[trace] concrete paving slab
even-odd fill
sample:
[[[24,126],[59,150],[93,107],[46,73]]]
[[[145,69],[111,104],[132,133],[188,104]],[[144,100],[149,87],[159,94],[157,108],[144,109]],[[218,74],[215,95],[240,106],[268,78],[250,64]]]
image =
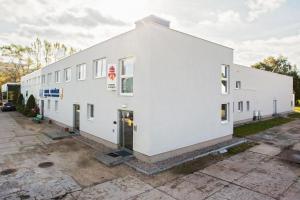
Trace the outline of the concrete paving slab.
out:
[[[295,179],[293,178],[287,177],[284,175],[282,175],[265,170],[261,170],[257,169],[257,170],[251,172],[234,183],[260,193],[265,194],[274,198],[278,198],[293,184]]]
[[[292,148],[293,150],[300,151],[300,143],[296,143]]]
[[[177,179],[158,188],[160,190],[164,192],[177,199],[196,199],[201,200],[206,198],[217,191],[223,188],[224,186],[228,184],[228,183],[212,177],[205,174],[199,174],[201,173],[197,174],[192,174],[179,179]]]
[[[151,190],[136,196],[129,199],[127,200],[175,200],[175,199],[168,195],[163,192],[160,191],[156,189],[152,189],[154,190]]]
[[[236,169],[230,168],[227,167],[219,164],[214,164],[216,165],[212,165],[204,169],[197,172],[195,174],[202,173],[221,179],[230,182],[232,182],[239,179],[241,177],[245,175],[245,173],[237,171]]]
[[[146,184],[140,180],[131,176],[127,176],[125,177],[116,179],[91,187],[85,189],[75,198],[84,200],[86,199],[94,200],[123,200],[128,199],[137,195],[153,189],[150,185]]]
[[[270,145],[265,144],[261,144],[256,146],[255,146],[249,149],[249,151],[262,154],[270,156],[274,156],[278,155],[281,151],[281,149],[277,147]]]
[[[266,195],[261,194],[244,188],[234,185],[231,184],[219,191],[213,194],[213,195],[206,199],[207,200],[275,200],[275,199]]]
[[[290,185],[292,186],[286,191],[281,199],[282,200],[299,200],[300,198],[300,179],[297,180],[297,181],[292,184],[294,185]]]
[[[0,199],[16,199],[21,198],[21,200],[25,196],[29,198],[40,199],[46,199],[57,198],[65,195],[68,193],[80,190],[80,187],[71,177],[64,174],[59,171],[48,169],[30,169],[22,168],[11,174],[5,175],[0,176]]]

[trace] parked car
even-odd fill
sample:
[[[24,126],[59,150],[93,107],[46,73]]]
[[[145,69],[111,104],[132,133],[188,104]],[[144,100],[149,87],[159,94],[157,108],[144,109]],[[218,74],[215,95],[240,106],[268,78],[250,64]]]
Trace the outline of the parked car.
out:
[[[5,102],[1,109],[3,112],[8,111],[16,111],[16,109],[15,104],[14,106],[11,102],[7,102],[6,104]]]

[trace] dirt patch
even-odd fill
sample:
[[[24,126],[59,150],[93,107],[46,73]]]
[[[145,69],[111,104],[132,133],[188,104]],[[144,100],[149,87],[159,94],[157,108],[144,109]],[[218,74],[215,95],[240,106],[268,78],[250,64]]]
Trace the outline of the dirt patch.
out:
[[[52,166],[55,164],[52,162],[43,162],[38,165],[40,168],[47,168]]]
[[[0,172],[0,175],[4,176],[7,175],[11,174],[16,172],[18,170],[14,169],[10,168],[11,169],[6,169]]]

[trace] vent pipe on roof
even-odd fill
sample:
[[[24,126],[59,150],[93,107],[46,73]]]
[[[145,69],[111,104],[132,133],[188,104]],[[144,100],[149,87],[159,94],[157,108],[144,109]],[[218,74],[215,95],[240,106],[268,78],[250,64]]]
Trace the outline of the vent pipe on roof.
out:
[[[164,19],[156,16],[155,15],[151,15],[149,16],[148,16],[142,19],[135,22],[136,28],[143,25],[151,23],[156,24],[160,24],[158,25],[164,26],[168,28],[170,27],[170,21]]]

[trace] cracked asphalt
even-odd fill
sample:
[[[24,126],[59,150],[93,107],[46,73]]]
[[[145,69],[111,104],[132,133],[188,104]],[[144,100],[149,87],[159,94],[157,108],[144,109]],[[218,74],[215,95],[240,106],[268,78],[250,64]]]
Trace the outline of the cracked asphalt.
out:
[[[94,158],[95,149],[88,146],[77,138],[70,138],[57,141],[53,141],[45,136],[43,132],[60,129],[54,125],[50,125],[45,122],[41,124],[34,124],[30,120],[15,112],[7,113],[0,112],[0,199],[62,199],[66,200],[81,199],[121,199],[140,200],[173,199],[222,200],[300,200],[300,165],[281,160],[279,156],[285,144],[300,149],[300,120],[296,120],[287,124],[270,129],[254,138],[260,144],[244,152],[225,159],[188,175],[175,173],[171,170],[152,176],[146,176],[124,165],[111,168],[105,166],[98,162]],[[38,165],[44,162],[49,162],[53,164],[42,168]],[[105,147],[99,144],[97,148],[105,151]]]

